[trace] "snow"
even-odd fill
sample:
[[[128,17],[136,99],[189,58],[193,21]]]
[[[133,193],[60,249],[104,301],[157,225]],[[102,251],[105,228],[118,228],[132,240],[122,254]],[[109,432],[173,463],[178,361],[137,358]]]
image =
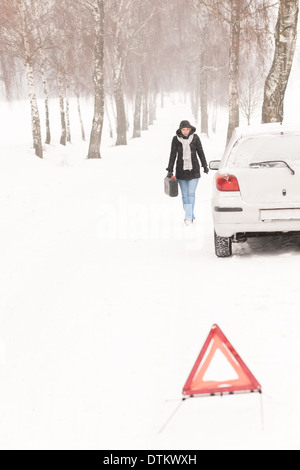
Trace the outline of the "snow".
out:
[[[54,101],[52,107],[53,143],[45,148],[44,160],[35,157],[31,147],[28,103],[1,104],[0,175],[1,230],[0,307],[0,449],[299,449],[300,324],[299,315],[300,292],[299,277],[300,245],[296,238],[273,236],[234,246],[234,256],[229,259],[217,259],[214,253],[212,220],[210,202],[213,172],[203,176],[197,191],[195,226],[184,226],[180,198],[168,198],[163,191],[163,182],[173,135],[182,119],[193,120],[189,109],[184,103],[170,104],[158,112],[157,121],[138,139],[129,139],[128,146],[114,147],[105,130],[101,160],[86,161],[87,144],[78,140],[75,111],[71,114],[73,121],[73,143],[64,148],[59,145],[59,112]],[[182,389],[213,323],[217,323],[262,386],[263,394],[246,394],[188,399],[182,403]],[[226,130],[225,122],[216,135],[201,137],[208,161],[219,158],[223,153]],[[91,107],[87,101],[83,110],[86,126],[90,123]]]
[[[247,168],[252,164],[270,161],[266,165],[271,163],[277,167],[287,167],[281,160],[287,161],[299,167],[300,139],[300,134],[298,135],[268,135],[257,138],[248,138],[241,142],[232,151],[229,158],[229,165],[238,168]],[[273,164],[277,159],[280,162]]]

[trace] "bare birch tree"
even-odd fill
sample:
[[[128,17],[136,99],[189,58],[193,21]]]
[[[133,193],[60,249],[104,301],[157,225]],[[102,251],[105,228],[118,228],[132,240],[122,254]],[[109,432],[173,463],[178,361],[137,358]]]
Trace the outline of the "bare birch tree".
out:
[[[37,62],[37,68],[41,75],[42,81],[43,96],[44,100],[45,118],[45,125],[46,133],[45,144],[51,144],[50,116],[49,103],[49,94],[47,76],[47,57],[46,53],[47,45],[47,41],[50,35],[50,30],[51,18],[49,14],[49,0],[43,0],[40,2],[34,2],[34,8],[38,8],[42,6],[42,9],[44,18],[43,22],[38,21],[36,26],[37,30],[37,43],[38,47]]]
[[[208,119],[210,106],[215,116],[217,106],[228,103],[229,117],[227,138],[238,124],[243,86],[253,67],[261,70],[261,56],[266,56],[268,21],[268,8],[277,4],[278,0],[186,0],[184,9],[181,0],[173,0],[163,3],[158,0],[79,0],[0,0],[1,11],[0,24],[0,78],[12,96],[14,85],[22,80],[23,73],[15,74],[16,66],[21,60],[25,67],[30,100],[33,140],[36,153],[42,157],[41,133],[35,86],[35,78],[44,96],[45,110],[46,142],[50,141],[49,95],[55,93],[59,98],[61,121],[61,143],[65,145],[71,138],[69,100],[74,95],[77,99],[82,138],[85,134],[80,107],[79,95],[94,96],[94,110],[87,158],[101,158],[100,148],[105,108],[104,95],[108,96],[108,105],[112,99],[114,104],[106,108],[110,129],[116,128],[116,145],[126,144],[130,118],[128,111],[134,108],[133,137],[141,135],[141,123],[145,130],[154,120],[157,92],[161,93],[161,103],[165,94],[180,91],[187,98],[191,97],[194,115],[198,116],[199,102],[201,109],[201,131],[208,134]],[[287,21],[298,6],[298,0],[281,1],[281,24],[278,19],[278,39],[286,49],[274,63],[280,63],[281,76],[277,74],[278,82],[286,83],[292,59],[291,54],[294,43],[289,31],[293,28]],[[274,73],[270,73],[268,81],[272,85],[265,87],[265,106],[274,88]],[[248,118],[254,104],[248,100]],[[263,80],[258,83],[262,91]],[[285,95],[282,88],[278,95]]]
[[[90,138],[89,147],[87,158],[89,159],[96,158],[101,158],[101,154],[100,149],[102,132],[104,115],[104,38],[104,0],[86,1],[91,10],[94,24],[94,33],[95,37],[94,50],[94,71],[93,75],[94,89],[94,113]]]
[[[230,5],[231,16],[230,19],[230,39],[229,62],[229,119],[227,137],[227,141],[230,139],[233,131],[239,124],[239,70],[240,48],[241,13],[241,0],[231,0]]]
[[[37,30],[36,25],[41,19],[37,17],[41,10],[33,8],[32,0],[2,0],[1,19],[1,24],[2,40],[12,56],[21,61],[25,65],[28,93],[30,102],[31,116],[31,123],[33,143],[33,147],[37,156],[43,158],[43,152],[41,134],[40,116],[37,102],[34,69],[34,65],[38,48],[37,39]]]
[[[61,121],[61,138],[60,142],[63,146],[71,142],[71,122],[70,101],[72,96],[76,96],[78,115],[80,121],[81,135],[85,141],[85,134],[81,112],[80,101],[80,93],[88,95],[92,94],[92,76],[93,50],[91,37],[93,34],[93,22],[91,12],[93,12],[93,1],[79,0],[75,2],[72,0],[64,0],[64,3],[57,0],[52,0],[52,45],[48,55],[51,66],[55,72],[57,77],[58,90]]]
[[[125,106],[124,79],[124,71],[129,52],[137,43],[137,39],[142,30],[148,26],[149,22],[158,11],[158,4],[157,0],[137,0],[123,0],[119,1],[115,0],[110,0],[107,11],[107,16],[109,16],[109,35],[112,43],[111,48],[113,72],[113,91],[116,109],[117,129],[117,134],[116,145],[127,145],[127,119]],[[148,10],[144,7],[148,5]]]
[[[227,23],[229,27],[229,67],[228,71],[229,77],[229,97],[228,101],[229,113],[229,118],[227,136],[227,141],[229,140],[235,127],[239,127],[239,107],[240,57],[240,53],[242,33],[250,29],[257,36],[253,42],[254,34],[252,36],[253,44],[258,45],[260,40],[259,36],[263,37],[266,32],[265,28],[261,28],[259,21],[260,15],[266,19],[266,13],[269,7],[273,5],[275,0],[253,0],[245,2],[244,0],[195,0],[200,5],[204,5],[224,23]],[[249,42],[249,47],[252,45]]]
[[[30,43],[30,37],[29,37],[31,26],[34,21],[38,22],[38,18],[31,19],[29,13],[30,12],[37,11],[32,8],[32,2],[30,1],[22,0],[17,3],[17,10],[20,21],[21,32],[24,50],[24,60],[26,68],[27,82],[30,101],[31,109],[32,133],[33,139],[33,145],[36,155],[41,158],[43,157],[43,153],[41,133],[40,116],[37,101],[35,85],[34,70],[32,50]]]
[[[49,103],[49,97],[47,81],[46,72],[46,60],[44,51],[41,47],[39,52],[40,56],[40,71],[42,78],[43,93],[44,97],[45,115],[46,136],[45,143],[50,145],[51,141],[50,118]]]
[[[275,33],[275,51],[272,65],[265,83],[263,108],[262,109],[262,123],[278,122],[282,122],[284,115],[284,101],[285,93],[289,78],[294,56],[297,34],[297,29],[299,6],[299,0],[280,0],[277,23]]]
[[[242,114],[246,117],[248,125],[252,124],[251,123],[251,118],[254,113],[259,106],[261,106],[261,97],[259,91],[260,89],[258,80],[257,75],[248,71],[247,76],[244,81],[242,89],[240,95],[240,107]]]

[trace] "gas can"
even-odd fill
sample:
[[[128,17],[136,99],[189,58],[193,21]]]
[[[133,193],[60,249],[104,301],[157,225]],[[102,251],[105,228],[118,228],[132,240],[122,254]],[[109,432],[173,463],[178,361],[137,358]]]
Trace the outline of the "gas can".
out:
[[[175,176],[170,177],[166,176],[164,180],[164,188],[165,194],[166,194],[171,197],[175,197],[178,196],[178,182]]]

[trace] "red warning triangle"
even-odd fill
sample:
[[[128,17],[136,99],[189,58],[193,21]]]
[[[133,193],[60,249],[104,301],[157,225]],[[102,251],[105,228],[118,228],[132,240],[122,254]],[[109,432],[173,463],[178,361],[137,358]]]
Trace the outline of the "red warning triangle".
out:
[[[213,325],[209,334],[191,372],[183,389],[183,395],[194,395],[211,394],[209,395],[239,392],[245,391],[252,392],[256,391],[261,392],[261,386],[252,374],[223,333],[217,324]]]

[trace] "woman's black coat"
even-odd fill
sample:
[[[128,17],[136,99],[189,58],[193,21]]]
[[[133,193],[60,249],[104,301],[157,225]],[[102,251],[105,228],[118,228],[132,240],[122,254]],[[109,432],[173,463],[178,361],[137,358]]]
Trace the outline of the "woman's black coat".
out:
[[[175,175],[177,179],[189,180],[197,178],[200,178],[200,166],[198,157],[200,158],[201,164],[203,168],[207,171],[207,164],[205,156],[199,136],[196,133],[190,145],[191,149],[192,170],[183,170],[183,148],[182,143],[178,140],[177,136],[185,138],[178,130],[172,141],[170,157],[167,169],[166,170],[173,173],[174,165],[177,157],[176,167],[176,171]]]

